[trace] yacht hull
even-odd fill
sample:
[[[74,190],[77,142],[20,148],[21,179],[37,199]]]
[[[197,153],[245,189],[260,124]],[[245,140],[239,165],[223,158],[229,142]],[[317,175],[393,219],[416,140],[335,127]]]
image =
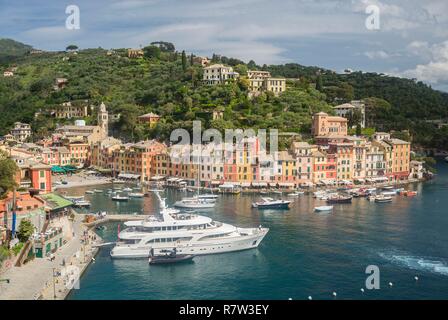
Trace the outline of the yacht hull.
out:
[[[267,233],[269,229],[264,228],[256,234],[252,235],[242,236],[237,239],[223,239],[211,241],[199,241],[194,243],[178,245],[174,242],[171,246],[176,248],[178,254],[183,254],[202,255],[222,253],[239,251],[257,248]],[[152,243],[151,245],[141,246],[137,245],[121,246],[116,246],[110,253],[111,257],[115,259],[129,259],[148,258],[150,255],[151,248],[165,248],[170,246],[168,243]]]

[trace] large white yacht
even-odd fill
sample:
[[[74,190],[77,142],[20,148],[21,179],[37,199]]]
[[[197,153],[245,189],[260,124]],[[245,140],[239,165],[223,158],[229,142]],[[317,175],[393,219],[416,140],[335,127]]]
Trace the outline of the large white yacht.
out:
[[[211,218],[199,215],[186,213],[182,213],[178,210],[166,207],[165,200],[156,193],[160,201],[161,217],[159,218],[152,216],[145,220],[135,221],[130,221],[125,223],[127,228],[119,233],[119,240],[110,253],[112,258],[145,258],[149,257],[151,249],[156,249],[165,248],[169,249],[176,248],[177,253],[182,254],[191,254],[198,255],[220,253],[256,248],[260,243],[269,230],[268,228],[239,228],[232,225],[212,220]]]

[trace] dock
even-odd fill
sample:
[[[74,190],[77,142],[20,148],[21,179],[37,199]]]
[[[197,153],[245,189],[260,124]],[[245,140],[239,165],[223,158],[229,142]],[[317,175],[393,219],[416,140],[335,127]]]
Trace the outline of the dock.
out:
[[[116,222],[135,221],[144,220],[149,216],[147,215],[146,215],[124,214],[117,214],[113,215],[106,215],[105,217],[101,218],[89,223],[84,223],[85,226],[89,228],[106,223],[111,222]]]

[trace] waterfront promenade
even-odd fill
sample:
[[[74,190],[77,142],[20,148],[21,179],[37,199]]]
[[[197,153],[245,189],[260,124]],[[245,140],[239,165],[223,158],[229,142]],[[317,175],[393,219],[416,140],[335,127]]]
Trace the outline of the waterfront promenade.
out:
[[[60,275],[53,278],[53,269],[56,274],[60,274],[63,267],[63,261],[65,258],[66,266],[66,270],[73,270],[73,266],[79,268],[81,274],[88,265],[97,250],[93,245],[99,243],[100,239],[96,236],[97,241],[93,241],[94,233],[89,231],[91,241],[84,245],[81,240],[84,233],[87,229],[83,224],[81,215],[75,215],[75,220],[73,223],[73,231],[76,236],[66,243],[66,244],[56,251],[54,255],[55,259],[51,261],[47,258],[36,258],[28,263],[20,267],[12,267],[0,276],[4,279],[9,279],[11,283],[0,283],[0,300],[12,300],[17,299],[21,300],[50,299],[64,299],[70,290],[68,290],[69,286],[64,283],[64,278]]]

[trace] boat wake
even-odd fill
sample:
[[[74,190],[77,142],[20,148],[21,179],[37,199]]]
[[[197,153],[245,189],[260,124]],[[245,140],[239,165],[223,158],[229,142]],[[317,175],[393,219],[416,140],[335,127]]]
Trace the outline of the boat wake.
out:
[[[407,255],[397,254],[391,253],[387,254],[383,253],[379,253],[381,257],[395,264],[406,267],[410,269],[428,272],[448,276],[448,263],[440,258],[428,257],[422,257]]]

